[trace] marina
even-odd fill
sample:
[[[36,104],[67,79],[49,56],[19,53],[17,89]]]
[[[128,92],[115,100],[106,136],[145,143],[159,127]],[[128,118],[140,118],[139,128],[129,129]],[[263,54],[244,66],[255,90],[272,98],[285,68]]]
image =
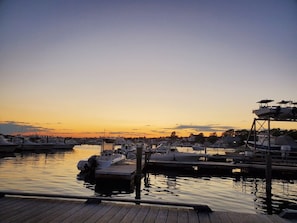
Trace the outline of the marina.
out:
[[[278,214],[289,205],[296,203],[297,190],[296,186],[297,182],[294,176],[278,178],[272,178],[272,194],[270,198],[270,203],[266,202],[265,179],[262,175],[258,176],[257,174],[247,175],[242,173],[222,172],[218,171],[219,169],[210,170],[200,172],[193,169],[190,171],[181,168],[170,170],[159,168],[146,173],[141,180],[141,199],[155,201],[166,201],[188,203],[197,203],[207,205],[213,210],[226,212],[233,211],[241,213],[260,213],[265,214],[268,210],[272,210],[272,213]],[[110,187],[106,180],[97,185],[93,182],[87,181],[81,177],[76,167],[78,160],[98,153],[100,146],[80,145],[82,146],[75,146],[73,150],[53,153],[17,153],[13,156],[2,157],[0,160],[0,173],[1,177],[0,186],[1,190],[19,192],[55,194],[86,196],[105,196],[115,198],[135,198],[136,189],[128,184],[128,188],[120,183],[114,184],[115,188]],[[207,155],[214,153],[223,153],[226,149],[216,149],[207,148]],[[192,148],[177,148],[182,151],[188,151]]]

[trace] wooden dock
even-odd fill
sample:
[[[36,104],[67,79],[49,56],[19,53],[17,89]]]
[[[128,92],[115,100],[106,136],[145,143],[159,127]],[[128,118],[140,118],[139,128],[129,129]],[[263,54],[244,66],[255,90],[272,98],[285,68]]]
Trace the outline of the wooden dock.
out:
[[[151,160],[146,164],[150,167],[161,167],[176,168],[191,167],[195,167],[203,169],[223,169],[230,170],[238,168],[238,169],[253,170],[261,170],[265,171],[266,167],[266,163],[236,163],[226,162],[204,161],[191,162],[171,161],[163,161]],[[276,165],[278,164],[273,164],[272,166],[272,170],[275,171],[288,171],[297,172],[297,165],[286,165],[282,164]]]
[[[232,212],[208,211],[201,206],[196,209],[189,207],[176,206],[166,205],[167,206],[148,204],[137,204],[129,203],[125,200],[116,199],[114,200],[106,198],[100,202],[96,199],[91,199],[81,200],[85,197],[76,197],[64,196],[56,197],[52,196],[44,197],[29,196],[30,194],[24,196],[10,195],[6,193],[1,193],[0,204],[0,222],[31,222],[35,223],[40,222],[93,222],[117,222],[128,223],[149,222],[188,223],[186,222],[205,223],[283,223],[290,222],[275,215],[249,214]]]

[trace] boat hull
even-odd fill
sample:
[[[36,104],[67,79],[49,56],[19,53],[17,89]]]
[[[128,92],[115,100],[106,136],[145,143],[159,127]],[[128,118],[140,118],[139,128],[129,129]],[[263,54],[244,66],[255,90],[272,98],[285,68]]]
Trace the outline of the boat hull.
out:
[[[12,153],[17,149],[18,145],[0,145],[0,153]]]

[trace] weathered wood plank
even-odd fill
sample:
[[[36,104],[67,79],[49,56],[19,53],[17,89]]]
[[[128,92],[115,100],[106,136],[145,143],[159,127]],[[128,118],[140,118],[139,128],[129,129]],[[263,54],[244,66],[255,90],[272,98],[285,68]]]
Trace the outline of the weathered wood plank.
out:
[[[177,221],[178,213],[178,209],[176,208],[172,208],[174,209],[170,209],[168,212],[168,213],[167,221],[165,222],[170,223],[176,223]]]
[[[228,222],[233,223],[232,219],[231,219],[227,213],[225,212],[215,211],[217,212],[214,212],[210,213],[210,216],[215,214],[216,216],[220,221],[220,222],[225,223],[223,222]]]
[[[260,216],[261,215],[251,214],[244,214],[244,215],[240,213],[233,212],[229,212],[228,214],[230,218],[231,220],[232,218],[232,222],[237,223],[235,222],[249,223],[260,222],[262,223]]]
[[[189,223],[198,223],[199,221],[198,215],[196,211],[190,209],[189,211],[188,209]]]
[[[143,222],[146,223],[150,222],[154,222],[155,221],[158,214],[160,208],[155,206],[152,206],[150,209],[150,210]]]
[[[50,217],[55,215],[60,212],[61,209],[65,212],[69,210],[71,206],[63,201],[59,200],[55,201],[46,201],[50,203],[49,204],[45,210],[39,210],[39,213],[35,215],[32,218],[32,216],[26,220],[24,220],[24,222],[29,223],[44,222],[48,222]]]
[[[112,208],[112,205],[110,204],[102,203],[96,207],[95,211],[88,216],[86,218],[85,222],[88,223],[100,222],[100,220],[102,217],[103,216]]]
[[[44,202],[36,201],[35,200],[25,201],[23,199],[22,203],[25,205],[22,208],[15,210],[14,209],[15,215],[9,218],[8,217],[8,221],[19,222],[24,222],[29,219],[43,211],[48,207],[48,204]]]
[[[114,214],[112,218],[112,222],[120,222],[127,214],[132,207],[133,209],[133,206],[121,204],[120,206],[121,206],[120,210],[116,213]]]
[[[132,223],[136,223],[143,222],[149,212],[150,208],[150,206],[139,206],[141,207],[137,214],[132,222]]]
[[[69,217],[65,218],[63,222],[83,222],[86,218],[86,217],[90,215],[92,210],[96,204],[82,204],[81,206],[80,204],[80,209],[79,209],[71,215]]]
[[[122,208],[118,205],[113,205],[111,209],[106,212],[101,218],[99,222],[109,222],[115,214],[116,213]]]
[[[227,221],[222,221],[218,213],[214,212],[210,212],[212,213],[209,213],[210,222],[213,223],[223,223]]]
[[[275,223],[286,223],[291,222],[284,219],[279,217],[280,216],[274,215],[270,215],[266,217],[272,222]],[[297,222],[296,219],[295,222]]]
[[[130,208],[126,215],[124,216],[120,222],[123,223],[129,223],[133,222],[133,221],[136,217],[138,213],[141,209],[141,206],[138,205],[134,205],[134,206]]]
[[[188,222],[189,218],[188,220],[188,214],[187,210],[183,209],[178,209],[178,223],[181,223]]]
[[[168,208],[162,208],[161,210],[160,208],[158,215],[157,215],[155,223],[165,223],[167,219],[168,212]]]
[[[229,212],[213,212],[209,213],[201,212],[197,214],[197,212],[191,209],[185,208],[178,208],[159,206],[143,205],[103,202],[99,204],[87,204],[81,201],[73,200],[41,199],[31,198],[0,198],[0,208],[0,222],[58,222],[85,222],[89,223],[98,222],[132,222],[136,223],[141,222],[169,222],[171,223],[178,222],[223,223],[235,223],[239,222],[246,223],[286,223],[287,221],[276,215],[269,216],[269,215],[252,214]]]
[[[54,206],[47,215],[43,214],[40,215],[41,218],[42,216],[42,222],[62,222],[63,219],[66,219],[62,217],[64,214],[69,212],[77,208],[78,204],[76,203],[72,204],[72,203],[61,202],[60,204],[55,204]]]
[[[210,218],[208,214],[209,213],[202,212],[200,213],[199,214],[199,222],[202,223],[211,223]]]
[[[15,210],[22,207],[23,206],[25,206],[26,205],[18,200],[20,199],[15,199],[1,198],[1,205],[0,212],[0,216],[8,216],[12,214],[6,210],[13,210],[13,209]]]
[[[59,208],[57,212],[55,214],[47,216],[46,217],[47,222],[53,223],[57,222],[61,222],[65,221],[68,217],[73,215],[79,210],[80,210],[83,204],[80,202],[70,202],[70,204],[66,204],[66,201],[65,204],[60,205],[58,206]],[[67,207],[65,211],[64,210],[65,206]]]

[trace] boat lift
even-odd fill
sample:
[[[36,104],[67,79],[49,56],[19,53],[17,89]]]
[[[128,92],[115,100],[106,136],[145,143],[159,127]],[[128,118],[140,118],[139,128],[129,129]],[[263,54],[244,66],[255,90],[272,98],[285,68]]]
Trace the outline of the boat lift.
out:
[[[268,142],[268,146],[265,152],[266,162],[266,167],[265,171],[266,179],[266,191],[267,205],[268,214],[272,214],[272,203],[271,199],[272,193],[271,194],[272,174],[272,169],[271,148],[271,123],[272,121],[281,122],[297,122],[297,120],[295,119],[277,119],[272,117],[268,117],[266,118],[254,118],[253,123],[246,142],[246,147],[249,140],[252,134],[253,134],[254,146],[255,152],[256,150],[256,145],[257,133],[263,131],[267,131]]]

